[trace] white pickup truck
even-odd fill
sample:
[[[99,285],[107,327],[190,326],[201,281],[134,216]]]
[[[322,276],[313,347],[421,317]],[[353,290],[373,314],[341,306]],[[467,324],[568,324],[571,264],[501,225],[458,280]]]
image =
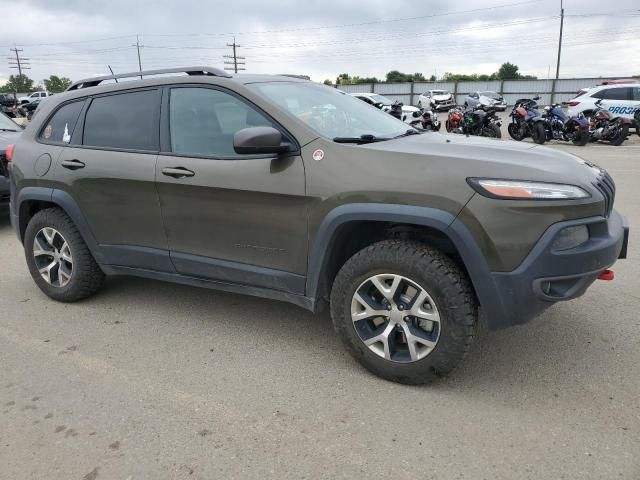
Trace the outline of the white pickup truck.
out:
[[[19,104],[24,104],[29,103],[37,99],[43,99],[48,97],[52,95],[52,94],[46,91],[36,91],[38,92],[34,92],[27,96],[21,97],[18,100]]]

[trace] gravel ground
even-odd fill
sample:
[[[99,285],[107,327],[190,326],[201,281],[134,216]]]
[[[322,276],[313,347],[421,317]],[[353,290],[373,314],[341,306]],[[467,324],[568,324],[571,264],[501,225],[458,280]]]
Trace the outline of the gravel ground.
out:
[[[113,278],[97,296],[77,304],[58,304],[44,297],[29,277],[22,251],[6,219],[0,221],[0,479],[19,479],[309,478],[549,479],[640,479],[640,317],[639,236],[633,226],[640,225],[640,138],[635,135],[623,147],[551,145],[578,154],[609,169],[618,184],[617,207],[631,223],[630,258],[615,265],[615,282],[598,282],[581,299],[557,305],[528,325],[497,332],[480,332],[469,356],[451,378],[430,386],[410,387],[388,383],[367,373],[347,355],[335,337],[327,313],[316,316],[291,305],[249,297],[132,278]]]

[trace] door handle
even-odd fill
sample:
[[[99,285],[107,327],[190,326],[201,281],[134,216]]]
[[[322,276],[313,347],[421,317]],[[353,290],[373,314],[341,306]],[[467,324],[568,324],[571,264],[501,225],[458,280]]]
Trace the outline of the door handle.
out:
[[[73,170],[84,168],[86,165],[85,163],[81,161],[76,159],[71,159],[73,160],[65,160],[61,162],[61,166],[68,169]]]
[[[168,176],[175,178],[193,177],[196,173],[184,167],[167,167],[162,169],[162,174]]]

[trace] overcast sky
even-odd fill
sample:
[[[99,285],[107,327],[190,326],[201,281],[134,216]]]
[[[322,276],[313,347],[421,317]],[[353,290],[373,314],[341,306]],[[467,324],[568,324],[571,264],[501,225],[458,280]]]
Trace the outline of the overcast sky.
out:
[[[237,53],[246,57],[246,71],[252,73],[287,73],[306,74],[319,81],[347,72],[352,75],[383,77],[391,69],[441,76],[445,72],[468,73],[492,73],[505,61],[516,63],[522,72],[544,78],[555,73],[559,20],[560,0],[468,0],[461,2],[446,0],[285,0],[278,1],[250,0],[221,1],[189,0],[172,1],[130,0],[89,1],[84,0],[0,0],[3,27],[0,31],[0,47],[7,52],[16,43],[31,65],[28,75],[38,82],[54,73],[75,79],[108,73],[107,64],[117,72],[137,70],[136,34],[140,34],[142,65],[146,69],[199,64],[222,66],[223,55],[231,53],[226,44],[235,38],[242,46]],[[640,75],[640,0],[565,0],[565,26],[561,77]],[[0,83],[12,73],[6,59],[0,65]]]

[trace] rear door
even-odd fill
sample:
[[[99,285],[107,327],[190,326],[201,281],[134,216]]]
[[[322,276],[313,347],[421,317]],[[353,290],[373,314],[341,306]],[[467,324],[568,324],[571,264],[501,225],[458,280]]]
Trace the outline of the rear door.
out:
[[[241,129],[254,126],[273,126],[288,134],[261,110],[232,92],[211,86],[177,86],[166,90],[163,104],[162,151],[157,163],[157,182],[172,261],[177,271],[185,275],[303,294],[307,255],[307,213],[304,170],[301,156],[239,155],[233,150],[233,134]]]
[[[155,183],[155,166],[159,149],[159,116],[161,89],[152,88],[106,94],[88,99],[81,115],[83,120],[73,134],[60,124],[62,140],[68,144],[60,156],[54,173],[60,187],[75,200],[109,264],[172,272]]]
[[[607,109],[613,116],[620,116],[628,118],[633,118],[633,115],[635,108],[633,104],[633,91],[632,87],[612,87],[614,88],[607,89],[604,94],[603,107]]]

